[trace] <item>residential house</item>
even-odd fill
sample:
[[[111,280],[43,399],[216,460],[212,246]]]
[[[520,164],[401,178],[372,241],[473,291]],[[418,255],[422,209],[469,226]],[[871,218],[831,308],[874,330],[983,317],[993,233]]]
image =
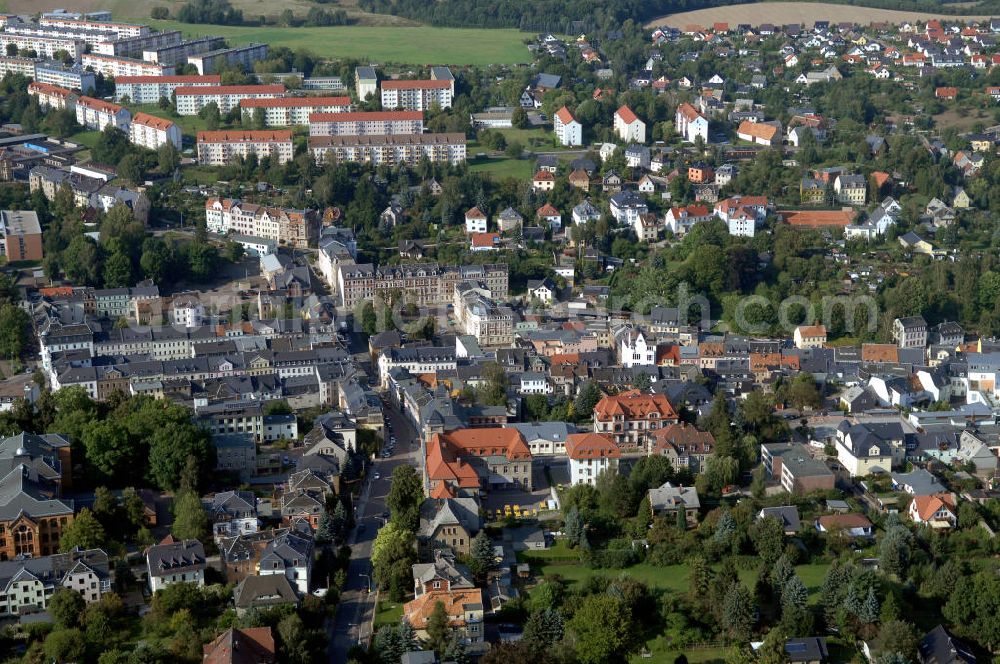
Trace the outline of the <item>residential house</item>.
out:
[[[482,526],[478,503],[474,498],[462,497],[433,498],[426,499],[421,505],[418,530],[416,534],[419,552],[422,558],[431,557],[437,549],[444,549],[458,555],[466,556],[470,555],[472,538],[478,533]]]
[[[203,646],[203,664],[271,664],[275,664],[277,660],[275,643],[269,627],[249,627],[247,628],[232,628],[228,629],[209,643]]]
[[[777,121],[769,122],[752,122],[748,120],[742,121],[737,130],[737,137],[742,140],[756,144],[771,147],[781,145],[782,131],[781,123]]]
[[[866,203],[867,191],[867,183],[864,176],[855,174],[840,174],[834,181],[833,188],[837,201],[844,204],[862,206]]]
[[[448,619],[448,624],[469,652],[481,652],[485,646],[483,618],[484,614],[484,605],[483,592],[480,588],[431,590],[404,604],[403,617],[413,628],[418,639],[428,639],[427,629],[430,617],[439,603],[443,606]]]
[[[153,593],[172,584],[183,582],[194,583],[202,587],[205,583],[204,575],[207,564],[203,545],[196,539],[177,541],[169,537],[159,544],[149,547],[146,552],[147,567],[150,589]]]
[[[648,490],[648,496],[651,512],[654,517],[661,516],[670,519],[675,518],[678,511],[683,510],[688,527],[697,525],[700,506],[700,499],[694,487],[675,486],[670,482],[666,482],[662,486]]]
[[[796,535],[800,528],[800,517],[798,507],[794,505],[785,505],[787,506],[765,507],[756,515],[758,520],[766,518],[773,518],[779,521],[782,525],[785,535],[792,536]]]
[[[580,484],[596,484],[598,477],[603,473],[617,474],[618,461],[621,455],[619,447],[607,436],[593,433],[580,433],[567,436],[565,444],[566,451],[569,461],[570,481],[571,487]]]
[[[604,396],[594,408],[594,432],[611,435],[615,443],[622,447],[640,447],[645,448],[655,431],[678,422],[677,413],[663,394],[645,394],[637,390],[632,390],[613,395]]]
[[[695,107],[685,101],[677,107],[675,118],[675,129],[683,138],[686,142],[694,143],[699,136],[706,144],[708,141],[708,129],[709,125],[708,121]]]
[[[692,425],[685,423],[675,423],[654,431],[649,446],[649,454],[667,457],[676,470],[688,470],[694,473],[702,472],[706,469],[708,461],[714,453],[715,447],[715,440],[711,432],[703,431]]]
[[[827,338],[827,331],[824,325],[812,325],[806,326],[800,325],[795,328],[793,335],[794,346],[799,349],[804,349],[821,348],[826,344]]]
[[[627,142],[644,143],[646,139],[646,126],[644,122],[638,118],[632,110],[627,106],[622,106],[614,113],[614,130],[616,134],[622,141]]]
[[[764,468],[770,478],[778,481],[787,492],[795,494],[804,494],[819,490],[832,490],[835,485],[835,476],[823,461],[814,458],[809,449],[803,445],[795,443],[767,443],[761,446],[761,457]]]
[[[958,519],[956,495],[952,493],[943,492],[935,494],[915,496],[911,501],[907,511],[910,520],[917,524],[927,525],[935,529],[948,529],[956,527]]]
[[[922,664],[976,664],[977,658],[971,647],[961,640],[954,638],[943,626],[939,625],[924,636],[918,644],[918,661]]]
[[[473,207],[466,212],[465,217],[465,232],[470,235],[474,233],[486,233],[488,229],[488,217],[477,207]]]
[[[820,516],[816,521],[816,530],[823,533],[842,533],[848,537],[861,538],[871,538],[874,533],[874,526],[864,515],[853,513],[833,514]]]
[[[560,145],[567,146],[582,146],[582,125],[573,115],[571,111],[564,106],[556,112],[553,119],[554,131],[557,140]]]
[[[920,315],[898,318],[893,321],[893,339],[900,348],[926,348],[928,340],[928,327],[926,321]]]

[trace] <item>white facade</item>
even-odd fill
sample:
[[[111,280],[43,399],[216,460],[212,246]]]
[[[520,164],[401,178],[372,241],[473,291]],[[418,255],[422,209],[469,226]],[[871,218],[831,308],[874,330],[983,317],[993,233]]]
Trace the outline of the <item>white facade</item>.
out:
[[[6,53],[6,49],[10,45],[17,47],[19,51],[34,50],[38,56],[48,59],[54,58],[55,54],[60,51],[65,51],[70,54],[74,61],[79,62],[86,45],[84,41],[79,39],[35,36],[14,34],[7,32],[0,32],[0,52]]]
[[[254,62],[266,58],[268,50],[267,44],[250,44],[231,48],[226,48],[189,56],[186,62],[195,66],[199,74],[204,75],[214,73],[226,67],[236,66],[245,69],[251,69]]]
[[[76,102],[76,119],[78,123],[88,128],[102,131],[108,126],[113,126],[125,132],[129,132],[129,124],[131,120],[131,114],[129,110],[121,106],[89,97],[79,97]]]
[[[245,116],[263,113],[264,125],[268,127],[276,127],[302,125],[310,125],[310,119],[313,114],[322,113],[348,113],[352,107],[349,97],[284,97],[286,98],[245,99],[240,102],[240,108]]]
[[[627,143],[644,143],[646,138],[646,127],[644,122],[637,117],[627,106],[623,106],[614,114],[614,130],[621,140]]]
[[[488,229],[488,217],[477,210],[466,213],[465,222],[465,230],[466,234],[479,233],[485,233]]]
[[[582,126],[567,108],[563,107],[560,111],[555,114],[553,121],[555,136],[560,145],[569,146],[578,146],[582,145]]]
[[[425,111],[429,110],[434,106],[444,109],[451,107],[453,98],[452,84],[448,81],[423,80],[419,81],[383,81],[381,91],[382,108],[387,110],[398,109]]]
[[[205,311],[204,306],[197,297],[183,297],[174,300],[170,313],[171,323],[175,326],[180,327],[191,328],[200,327],[204,322]]]
[[[199,76],[125,76],[116,78],[115,85],[115,101],[120,102],[127,97],[133,104],[149,104],[158,103],[160,99],[170,99],[174,89],[181,87],[216,87],[220,85],[221,79],[219,75]]]
[[[197,115],[202,108],[214,102],[223,116],[233,109],[239,107],[243,100],[254,99],[271,99],[281,97],[285,91],[284,85],[279,84],[274,85],[197,87],[180,87],[175,89],[177,113],[182,116],[188,116]]]
[[[656,346],[652,339],[648,340],[642,332],[637,330],[626,330],[620,335],[619,348],[619,355],[622,366],[628,368],[639,366],[654,366],[656,362]]]
[[[688,103],[684,103],[678,106],[675,116],[675,129],[683,138],[687,142],[694,143],[699,136],[703,141],[708,142],[708,121],[700,112]]]
[[[573,486],[580,484],[589,484],[594,485],[601,473],[617,469],[618,463],[618,458],[601,457],[595,458],[576,459],[571,457],[569,458],[570,484]]]
[[[78,60],[83,68],[90,69],[105,76],[114,78],[136,76],[166,76],[174,74],[174,67],[135,59],[89,53],[81,56]]]
[[[345,112],[336,111],[317,113],[308,118],[310,136],[325,136],[402,135],[422,134],[424,130],[422,111]]]
[[[142,113],[137,113],[129,126],[129,136],[132,143],[152,150],[156,150],[163,145],[170,143],[179,151],[182,147],[182,136],[180,128],[174,122]]]
[[[245,158],[254,153],[258,159],[274,157],[280,165],[291,160],[294,154],[291,131],[217,131],[215,132],[198,132],[197,142],[198,164],[223,166],[237,157]]]

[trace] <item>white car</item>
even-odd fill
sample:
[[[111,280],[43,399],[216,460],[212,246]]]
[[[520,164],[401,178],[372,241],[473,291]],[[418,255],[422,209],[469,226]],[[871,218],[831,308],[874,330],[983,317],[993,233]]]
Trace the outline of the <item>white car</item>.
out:
[[[377,470],[373,475],[373,479],[375,480],[379,480],[381,477],[380,473]]]

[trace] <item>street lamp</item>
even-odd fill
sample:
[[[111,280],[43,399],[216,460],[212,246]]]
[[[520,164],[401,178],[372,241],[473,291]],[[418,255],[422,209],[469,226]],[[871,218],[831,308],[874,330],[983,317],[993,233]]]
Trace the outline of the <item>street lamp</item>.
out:
[[[367,581],[367,590],[370,595],[371,592],[371,579],[370,575],[363,573],[359,573],[360,578],[361,577],[365,577]]]

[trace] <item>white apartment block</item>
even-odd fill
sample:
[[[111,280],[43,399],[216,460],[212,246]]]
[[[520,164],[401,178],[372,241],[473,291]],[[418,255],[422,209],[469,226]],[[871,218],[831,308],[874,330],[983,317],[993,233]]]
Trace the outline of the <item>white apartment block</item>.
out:
[[[431,161],[458,165],[466,160],[466,141],[464,133],[438,133],[432,134],[364,136],[310,136],[309,149],[317,163],[341,161],[369,162],[377,165],[381,164],[394,165],[402,163],[415,166],[425,157]]]
[[[137,76],[166,76],[174,74],[174,67],[147,62],[137,59],[90,53],[81,56],[79,60],[82,67],[91,69],[96,73],[100,73],[107,77],[115,78]]]
[[[202,131],[197,134],[197,158],[199,164],[219,166],[227,164],[236,157],[245,158],[254,153],[259,160],[269,156],[275,158],[280,165],[292,160],[293,154],[292,132],[287,130],[267,131]]]
[[[199,74],[204,75],[214,73],[225,67],[239,66],[245,69],[251,69],[254,62],[266,58],[268,51],[267,45],[255,43],[231,48],[226,48],[195,55],[188,56],[187,62],[195,66]]]
[[[286,88],[281,84],[267,85],[198,87],[179,87],[175,89],[177,113],[182,116],[188,116],[197,115],[201,109],[213,102],[217,104],[220,114],[225,115],[235,108],[245,99],[278,98],[284,94]]]
[[[87,71],[79,67],[68,67],[56,62],[38,62],[34,68],[34,78],[37,82],[50,84],[62,88],[79,90],[86,94],[96,89],[96,78],[93,72]]]
[[[575,118],[568,108],[564,106],[555,115],[553,121],[555,135],[560,145],[569,146],[582,146],[582,125]]]
[[[162,98],[170,99],[175,89],[181,87],[216,87],[220,85],[222,78],[218,75],[201,76],[197,75],[172,75],[168,76],[131,76],[115,78],[115,101],[120,102],[127,97],[133,104],[148,104],[157,103]]]
[[[141,58],[144,51],[176,45],[182,42],[181,32],[176,30],[151,33],[147,35],[125,38],[121,38],[96,44],[92,47],[92,51],[98,54],[134,58]]]
[[[300,125],[308,125],[313,114],[328,114],[345,113],[351,110],[351,101],[349,97],[284,97],[280,98],[257,98],[241,100],[240,107],[245,117],[263,112],[265,127],[278,127]]]
[[[29,77],[34,77],[36,59],[13,56],[4,56],[0,55],[0,78],[8,73],[19,74]]]
[[[160,64],[175,65],[186,63],[189,57],[220,49],[225,44],[222,37],[209,36],[196,39],[182,41],[176,44],[169,45],[143,50],[142,55],[143,60]]]
[[[627,106],[622,105],[614,114],[614,130],[617,136],[626,142],[644,143],[646,138],[646,127],[644,122],[638,118],[632,110]]]
[[[415,134],[423,134],[423,111],[383,111],[381,112],[350,112],[316,113],[309,117],[309,136],[349,136]]]
[[[172,121],[141,112],[137,112],[133,118],[129,130],[129,136],[132,143],[152,150],[156,150],[163,145],[170,143],[179,151],[182,147],[182,134],[180,128]]]
[[[149,25],[92,20],[84,18],[62,17],[49,15],[40,17],[39,25],[48,27],[75,28],[113,34],[119,38],[126,38],[144,36],[150,34],[150,29]]]
[[[259,238],[298,247],[306,247],[317,229],[318,223],[315,213],[311,211],[269,207],[232,199],[209,198],[205,203],[206,229],[210,232],[222,235],[226,234]]]
[[[678,105],[675,116],[675,129],[683,138],[687,142],[694,143],[696,138],[701,137],[703,141],[708,142],[708,130],[709,124],[706,118],[695,108],[690,104],[686,102]]]
[[[435,105],[443,109],[451,107],[453,98],[452,82],[443,80],[388,80],[381,83],[381,96],[382,108],[387,110],[398,109],[424,111],[430,110]]]
[[[53,58],[58,51],[66,51],[78,63],[86,45],[82,40],[72,39],[13,34],[8,32],[0,32],[0,52],[6,53],[8,46],[13,45],[20,51],[29,50],[34,50],[38,57],[49,59]]]
[[[44,109],[48,108],[59,109],[72,108],[75,106],[77,95],[70,90],[43,83],[33,82],[28,85],[28,94],[37,97],[40,107]]]
[[[78,123],[88,128],[102,131],[110,125],[128,133],[131,118],[131,112],[122,106],[91,97],[81,96],[76,101],[76,118]]]
[[[111,33],[80,28],[44,26],[33,23],[19,23],[15,24],[8,24],[4,29],[4,33],[41,38],[76,40],[84,42],[88,47],[95,47],[99,44],[115,39],[115,35]]]

